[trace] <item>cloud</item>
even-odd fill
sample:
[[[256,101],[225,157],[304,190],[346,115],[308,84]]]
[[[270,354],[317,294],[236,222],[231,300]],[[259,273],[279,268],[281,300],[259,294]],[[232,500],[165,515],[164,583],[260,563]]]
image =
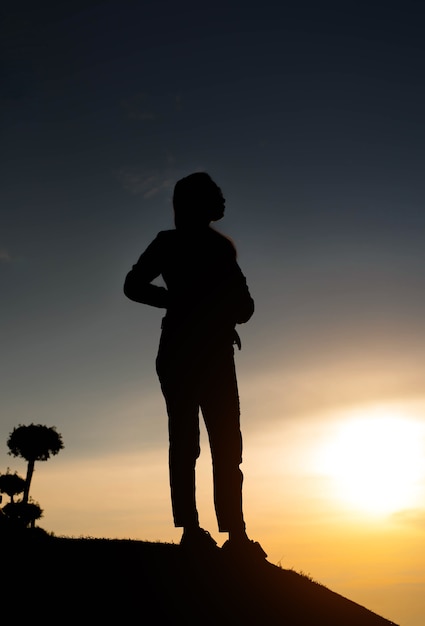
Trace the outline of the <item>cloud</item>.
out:
[[[205,170],[199,164],[190,166],[183,169],[180,161],[177,165],[177,160],[171,152],[167,150],[160,157],[155,160],[160,164],[155,168],[148,168],[142,165],[123,166],[113,172],[125,190],[135,195],[140,195],[147,199],[157,195],[162,192],[171,190],[177,181],[191,172]]]
[[[392,520],[397,523],[404,525],[413,526],[417,528],[425,529],[425,509],[421,509],[412,509],[402,510],[395,513],[391,516]]]
[[[176,178],[176,172],[171,169],[167,168],[163,170],[154,170],[137,167],[123,167],[116,171],[116,175],[125,190],[135,195],[141,195],[145,198],[150,198],[156,195],[162,191],[170,189],[175,184]]]

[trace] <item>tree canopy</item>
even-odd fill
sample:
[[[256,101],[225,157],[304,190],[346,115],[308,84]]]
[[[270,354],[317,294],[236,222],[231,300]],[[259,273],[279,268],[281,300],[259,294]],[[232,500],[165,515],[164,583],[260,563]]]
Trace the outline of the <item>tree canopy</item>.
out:
[[[11,455],[23,457],[28,462],[23,497],[23,503],[28,503],[30,487],[34,470],[35,461],[45,461],[49,459],[51,455],[56,455],[64,447],[61,435],[57,432],[55,427],[48,427],[44,425],[31,423],[30,425],[20,425],[12,431],[7,442]]]
[[[7,494],[10,498],[12,503],[15,495],[23,492],[25,488],[25,479],[19,476],[16,472],[12,474],[8,469],[6,473],[0,475],[0,493]]]
[[[56,455],[64,447],[61,435],[57,432],[55,427],[49,427],[39,424],[32,424],[28,425],[20,425],[12,431],[7,442],[11,455],[15,456],[19,456],[29,461],[47,461],[51,455]]]

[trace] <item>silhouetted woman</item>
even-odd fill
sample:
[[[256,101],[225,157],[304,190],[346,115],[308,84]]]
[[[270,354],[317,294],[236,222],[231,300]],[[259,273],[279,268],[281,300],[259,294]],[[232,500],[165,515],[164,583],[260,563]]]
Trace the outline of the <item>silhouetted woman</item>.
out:
[[[226,551],[266,556],[259,545],[249,540],[246,534],[242,508],[242,446],[238,392],[234,360],[234,343],[240,343],[234,326],[249,321],[254,311],[254,303],[236,259],[236,251],[231,241],[211,228],[209,224],[223,218],[225,202],[221,190],[206,173],[198,172],[178,181],[172,194],[176,229],[159,233],[127,275],[124,288],[125,295],[134,301],[165,309],[156,367],[167,408],[169,427],[169,460],[171,495],[175,526],[184,528],[181,546],[198,550],[217,546],[208,532],[200,528],[195,499],[195,464],[200,453],[199,440],[199,413],[201,409],[208,434],[213,462],[214,499],[219,531],[229,533],[229,540],[222,546]],[[161,275],[167,288],[151,283]]]

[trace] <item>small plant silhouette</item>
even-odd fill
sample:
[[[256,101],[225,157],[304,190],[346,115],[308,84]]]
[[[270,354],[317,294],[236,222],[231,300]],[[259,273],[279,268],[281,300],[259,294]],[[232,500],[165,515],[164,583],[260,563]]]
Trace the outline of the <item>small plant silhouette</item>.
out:
[[[8,495],[10,498],[10,503],[14,504],[14,496],[24,492],[25,486],[25,480],[16,473],[16,471],[13,475],[8,467],[6,474],[0,474],[0,493]]]
[[[41,518],[43,514],[43,511],[38,503],[32,501],[26,502],[21,501],[17,502],[10,502],[3,507],[3,512],[10,521],[14,523],[15,526],[21,526],[25,528],[30,525],[33,529],[36,520]]]
[[[33,424],[27,425],[20,425],[12,431],[7,442],[11,455],[24,458],[28,463],[22,502],[23,504],[27,504],[29,500],[29,491],[36,461],[47,461],[51,455],[56,455],[64,447],[61,435],[57,432],[55,427],[49,427],[39,424]]]

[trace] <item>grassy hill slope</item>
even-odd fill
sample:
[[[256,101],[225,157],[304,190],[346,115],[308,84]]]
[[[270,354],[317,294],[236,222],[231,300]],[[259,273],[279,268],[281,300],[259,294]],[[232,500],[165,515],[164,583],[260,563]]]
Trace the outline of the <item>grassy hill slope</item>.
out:
[[[193,624],[208,625],[315,626],[389,626],[393,623],[348,600],[292,570],[284,570],[265,561],[254,564],[226,560],[221,554],[212,559],[187,558],[177,545],[126,540],[60,538],[47,536],[33,537],[29,534],[25,537],[0,540],[2,560],[2,600],[19,611],[20,623],[31,622],[33,626],[74,621],[80,623]]]

